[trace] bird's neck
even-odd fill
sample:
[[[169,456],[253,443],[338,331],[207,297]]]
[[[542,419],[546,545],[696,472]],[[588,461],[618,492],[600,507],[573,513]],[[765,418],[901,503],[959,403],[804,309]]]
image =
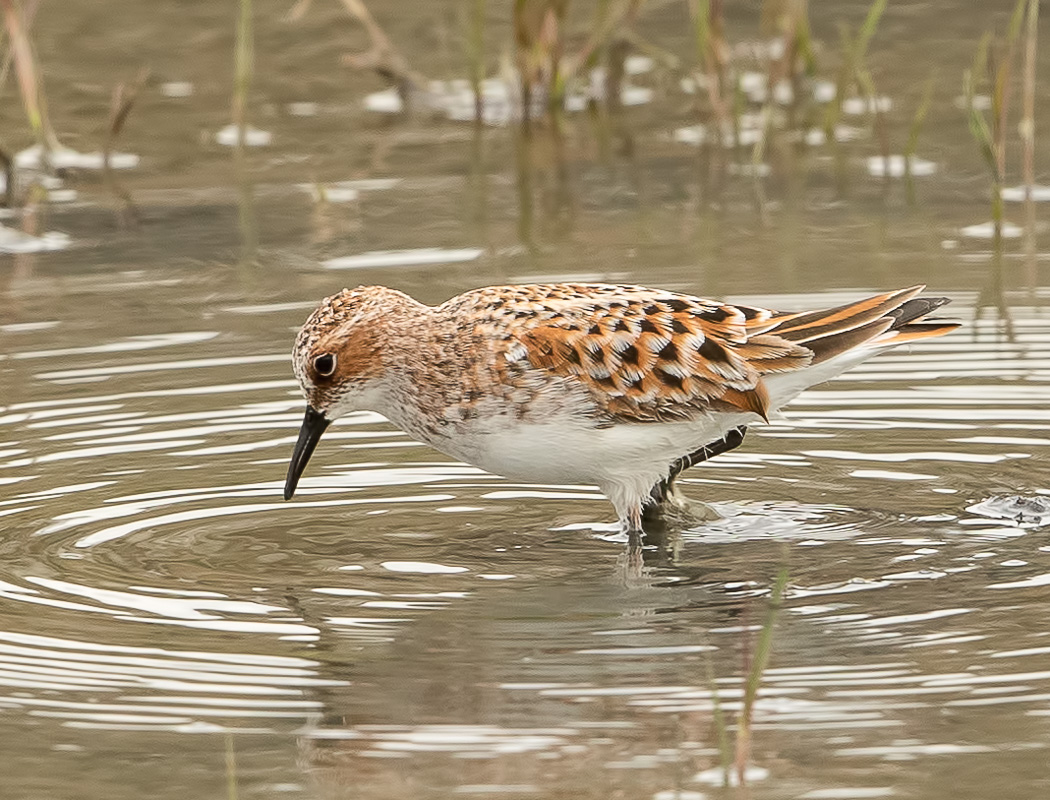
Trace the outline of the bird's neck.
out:
[[[384,313],[379,339],[383,366],[383,376],[372,399],[375,411],[383,415],[414,437],[433,444],[443,436],[448,424],[448,410],[455,407],[462,398],[466,373],[473,368],[469,354],[462,349],[462,331],[457,330],[457,321],[442,313],[441,309],[422,304],[403,294],[403,299]]]

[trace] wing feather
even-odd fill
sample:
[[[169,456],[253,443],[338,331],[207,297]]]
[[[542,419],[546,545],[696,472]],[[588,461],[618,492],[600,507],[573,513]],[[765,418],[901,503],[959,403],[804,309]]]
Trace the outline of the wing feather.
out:
[[[483,312],[484,325],[495,326],[505,342],[505,357],[577,382],[586,388],[599,410],[614,422],[644,422],[691,418],[712,410],[738,409],[766,417],[771,410],[763,375],[799,371],[854,348],[875,347],[946,333],[955,323],[924,322],[925,315],[946,301],[941,298],[914,298],[924,287],[918,286],[881,294],[834,308],[809,312],[787,313],[751,306],[735,305],[642,287],[593,284],[555,284],[549,285],[498,287],[478,291],[472,301],[474,313]]]

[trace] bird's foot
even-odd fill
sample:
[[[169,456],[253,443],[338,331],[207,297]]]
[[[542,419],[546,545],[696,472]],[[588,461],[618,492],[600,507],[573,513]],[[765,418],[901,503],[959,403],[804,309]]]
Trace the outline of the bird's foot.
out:
[[[642,517],[646,523],[656,523],[661,525],[687,528],[722,519],[722,515],[711,506],[701,501],[691,499],[683,495],[673,483],[659,501],[651,503],[644,508]]]

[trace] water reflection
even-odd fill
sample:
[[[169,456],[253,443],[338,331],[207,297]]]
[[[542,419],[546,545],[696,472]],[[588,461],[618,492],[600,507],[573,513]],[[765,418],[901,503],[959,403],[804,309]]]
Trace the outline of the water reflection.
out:
[[[762,152],[675,143],[698,119],[656,80],[652,107],[611,104],[506,129],[369,120],[354,113],[369,87],[325,69],[260,107],[275,146],[240,163],[198,136],[218,119],[187,106],[184,119],[149,126],[151,153],[128,179],[144,225],[115,232],[97,211],[90,180],[77,183],[78,203],[32,210],[26,232],[63,231],[76,249],[0,259],[0,734],[9,766],[1,792],[21,797],[222,795],[231,763],[241,796],[379,797],[526,796],[691,798],[723,796],[718,712],[732,742],[775,575],[791,574],[754,710],[749,795],[754,798],[943,797],[959,790],[1039,796],[1050,735],[1050,673],[1045,669],[1050,549],[1045,541],[1047,478],[1041,456],[1050,437],[1047,294],[1010,239],[998,250],[961,231],[987,217],[986,198],[972,198],[971,144],[932,130],[919,152],[937,161],[905,213],[869,170],[870,141],[819,142],[804,119]],[[615,535],[607,503],[592,487],[515,484],[447,460],[367,413],[339,421],[295,504],[280,500],[282,477],[302,408],[287,362],[293,332],[318,299],[348,282],[392,283],[433,303],[483,283],[571,278],[640,282],[775,307],[833,306],[868,288],[930,281],[951,293],[966,332],[880,357],[802,398],[740,449],[687,474],[683,489],[717,513],[700,522],[668,525],[632,552]],[[200,99],[216,93],[205,47],[181,75]],[[283,115],[287,97],[308,97],[308,85],[320,93],[311,116]],[[55,41],[98,43],[73,12],[52,22],[77,29]],[[743,118],[753,146],[762,118]],[[159,787],[160,773],[191,776]],[[93,77],[55,82],[71,91]],[[336,59],[318,43],[317,64]]]
[[[159,647],[133,647],[12,632],[0,631],[0,692],[0,709],[23,712],[31,720],[53,719],[70,729],[168,731],[197,734],[307,722],[322,704],[308,695],[314,687],[342,685],[338,682],[317,677],[318,662],[297,657],[181,651]]]

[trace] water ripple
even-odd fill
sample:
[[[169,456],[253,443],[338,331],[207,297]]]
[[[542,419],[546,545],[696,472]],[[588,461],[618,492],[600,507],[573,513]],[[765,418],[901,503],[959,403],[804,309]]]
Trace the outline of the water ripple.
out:
[[[0,709],[21,709],[31,717],[52,717],[74,726],[84,722],[92,727],[123,727],[129,723],[149,729],[173,729],[218,720],[221,726],[242,727],[238,720],[253,719],[267,722],[266,731],[278,720],[306,721],[320,704],[304,694],[323,686],[337,686],[343,683],[317,677],[318,662],[296,657],[178,650],[156,647],[135,647],[0,631],[0,693]],[[215,722],[200,730],[216,730]]]
[[[977,758],[1005,741],[988,727],[995,714],[1039,722],[1050,708],[1041,592],[1049,583],[1050,557],[1036,519],[1011,514],[1009,498],[1040,499],[1047,491],[1037,455],[1050,436],[1045,384],[1050,375],[1050,324],[1020,307],[1012,342],[990,325],[883,357],[801,397],[780,421],[751,430],[744,447],[687,473],[680,486],[721,515],[652,537],[636,564],[624,556],[608,502],[590,487],[514,483],[442,458],[372,414],[351,414],[329,430],[293,503],[279,498],[303,403],[287,371],[286,339],[311,302],[231,302],[227,297],[207,323],[219,333],[105,335],[68,348],[51,328],[22,332],[15,366],[54,356],[53,368],[25,377],[45,389],[0,407],[0,513],[6,524],[0,555],[0,710],[53,731],[286,732],[307,764],[345,763],[358,776],[389,760],[424,759],[465,794],[527,785],[542,767],[588,763],[620,775],[660,774],[674,764],[690,787],[721,779],[710,725],[716,708],[731,720],[746,702],[746,661],[761,636],[772,577],[785,566],[789,577],[775,629],[773,656],[753,706],[758,768],[791,796],[823,796],[809,784],[795,789],[788,767],[764,754],[798,749],[835,754],[845,777],[873,772],[885,761]],[[501,764],[507,775],[461,781],[464,759]],[[930,715],[956,722],[969,740],[949,741]],[[230,357],[232,336],[251,343],[250,356]],[[1004,738],[1024,746],[1027,734]]]

